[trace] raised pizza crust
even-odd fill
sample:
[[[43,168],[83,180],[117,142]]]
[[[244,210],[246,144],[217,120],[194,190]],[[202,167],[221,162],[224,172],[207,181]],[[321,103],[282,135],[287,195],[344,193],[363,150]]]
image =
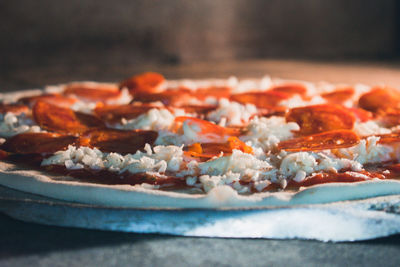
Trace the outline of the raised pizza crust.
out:
[[[47,197],[68,201],[110,207],[139,208],[203,208],[207,209],[222,208],[266,208],[313,204],[318,204],[349,200],[364,199],[380,196],[400,194],[400,182],[395,180],[381,180],[352,183],[338,183],[313,186],[295,193],[291,192],[257,193],[248,196],[240,195],[234,190],[226,185],[215,188],[206,194],[191,194],[147,189],[140,186],[120,185],[106,185],[83,182],[66,177],[52,176],[44,172],[24,169],[12,163],[0,162],[0,185],[14,189]]]

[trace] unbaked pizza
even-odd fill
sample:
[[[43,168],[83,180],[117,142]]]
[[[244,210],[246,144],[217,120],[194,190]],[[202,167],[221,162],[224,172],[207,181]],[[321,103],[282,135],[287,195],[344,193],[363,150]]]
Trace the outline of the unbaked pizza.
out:
[[[258,206],[318,203],[400,193],[400,183],[397,179],[400,173],[400,91],[385,86],[343,85],[274,79],[267,76],[260,79],[244,79],[166,80],[161,74],[149,72],[136,75],[118,84],[79,82],[47,87],[41,90],[2,94],[0,108],[0,185],[55,198],[86,203],[135,207],[203,207]]]

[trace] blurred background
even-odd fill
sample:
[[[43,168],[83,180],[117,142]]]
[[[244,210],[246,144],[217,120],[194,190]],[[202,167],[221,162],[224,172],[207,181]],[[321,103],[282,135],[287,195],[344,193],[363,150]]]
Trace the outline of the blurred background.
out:
[[[341,67],[371,65],[387,68],[389,72],[397,67],[397,63],[400,58],[400,1],[390,0],[283,0],[210,0],[196,1],[174,0],[116,0],[112,1],[92,0],[71,0],[67,1],[47,0],[21,0],[17,1],[0,1],[0,90],[10,90],[76,80],[119,80],[136,72],[151,70],[163,71],[170,78],[189,77],[217,76],[225,77],[231,74],[258,77],[266,72],[283,76],[301,68],[311,75],[325,66]],[[329,67],[326,71],[329,79]]]

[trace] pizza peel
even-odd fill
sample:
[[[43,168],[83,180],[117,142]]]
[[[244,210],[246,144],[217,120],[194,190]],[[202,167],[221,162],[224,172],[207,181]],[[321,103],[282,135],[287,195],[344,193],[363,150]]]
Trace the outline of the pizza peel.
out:
[[[23,221],[56,226],[140,233],[154,233],[187,236],[235,238],[310,239],[333,242],[367,240],[400,233],[400,196],[379,197],[363,200],[338,202],[327,204],[297,205],[289,207],[266,208],[196,209],[150,208],[129,208],[107,207],[63,201],[39,196],[0,186],[0,211],[13,218]]]

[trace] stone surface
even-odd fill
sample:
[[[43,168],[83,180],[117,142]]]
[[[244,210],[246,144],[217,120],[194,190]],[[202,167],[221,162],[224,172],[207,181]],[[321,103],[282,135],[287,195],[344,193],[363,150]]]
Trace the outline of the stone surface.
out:
[[[19,222],[1,214],[0,217],[0,266],[194,266],[244,266],[248,265],[255,266],[376,266],[383,264],[387,266],[397,266],[400,261],[400,235],[371,241],[351,243],[324,243],[315,241],[293,240],[238,239],[204,238],[193,238],[159,235],[146,235],[64,228]]]

